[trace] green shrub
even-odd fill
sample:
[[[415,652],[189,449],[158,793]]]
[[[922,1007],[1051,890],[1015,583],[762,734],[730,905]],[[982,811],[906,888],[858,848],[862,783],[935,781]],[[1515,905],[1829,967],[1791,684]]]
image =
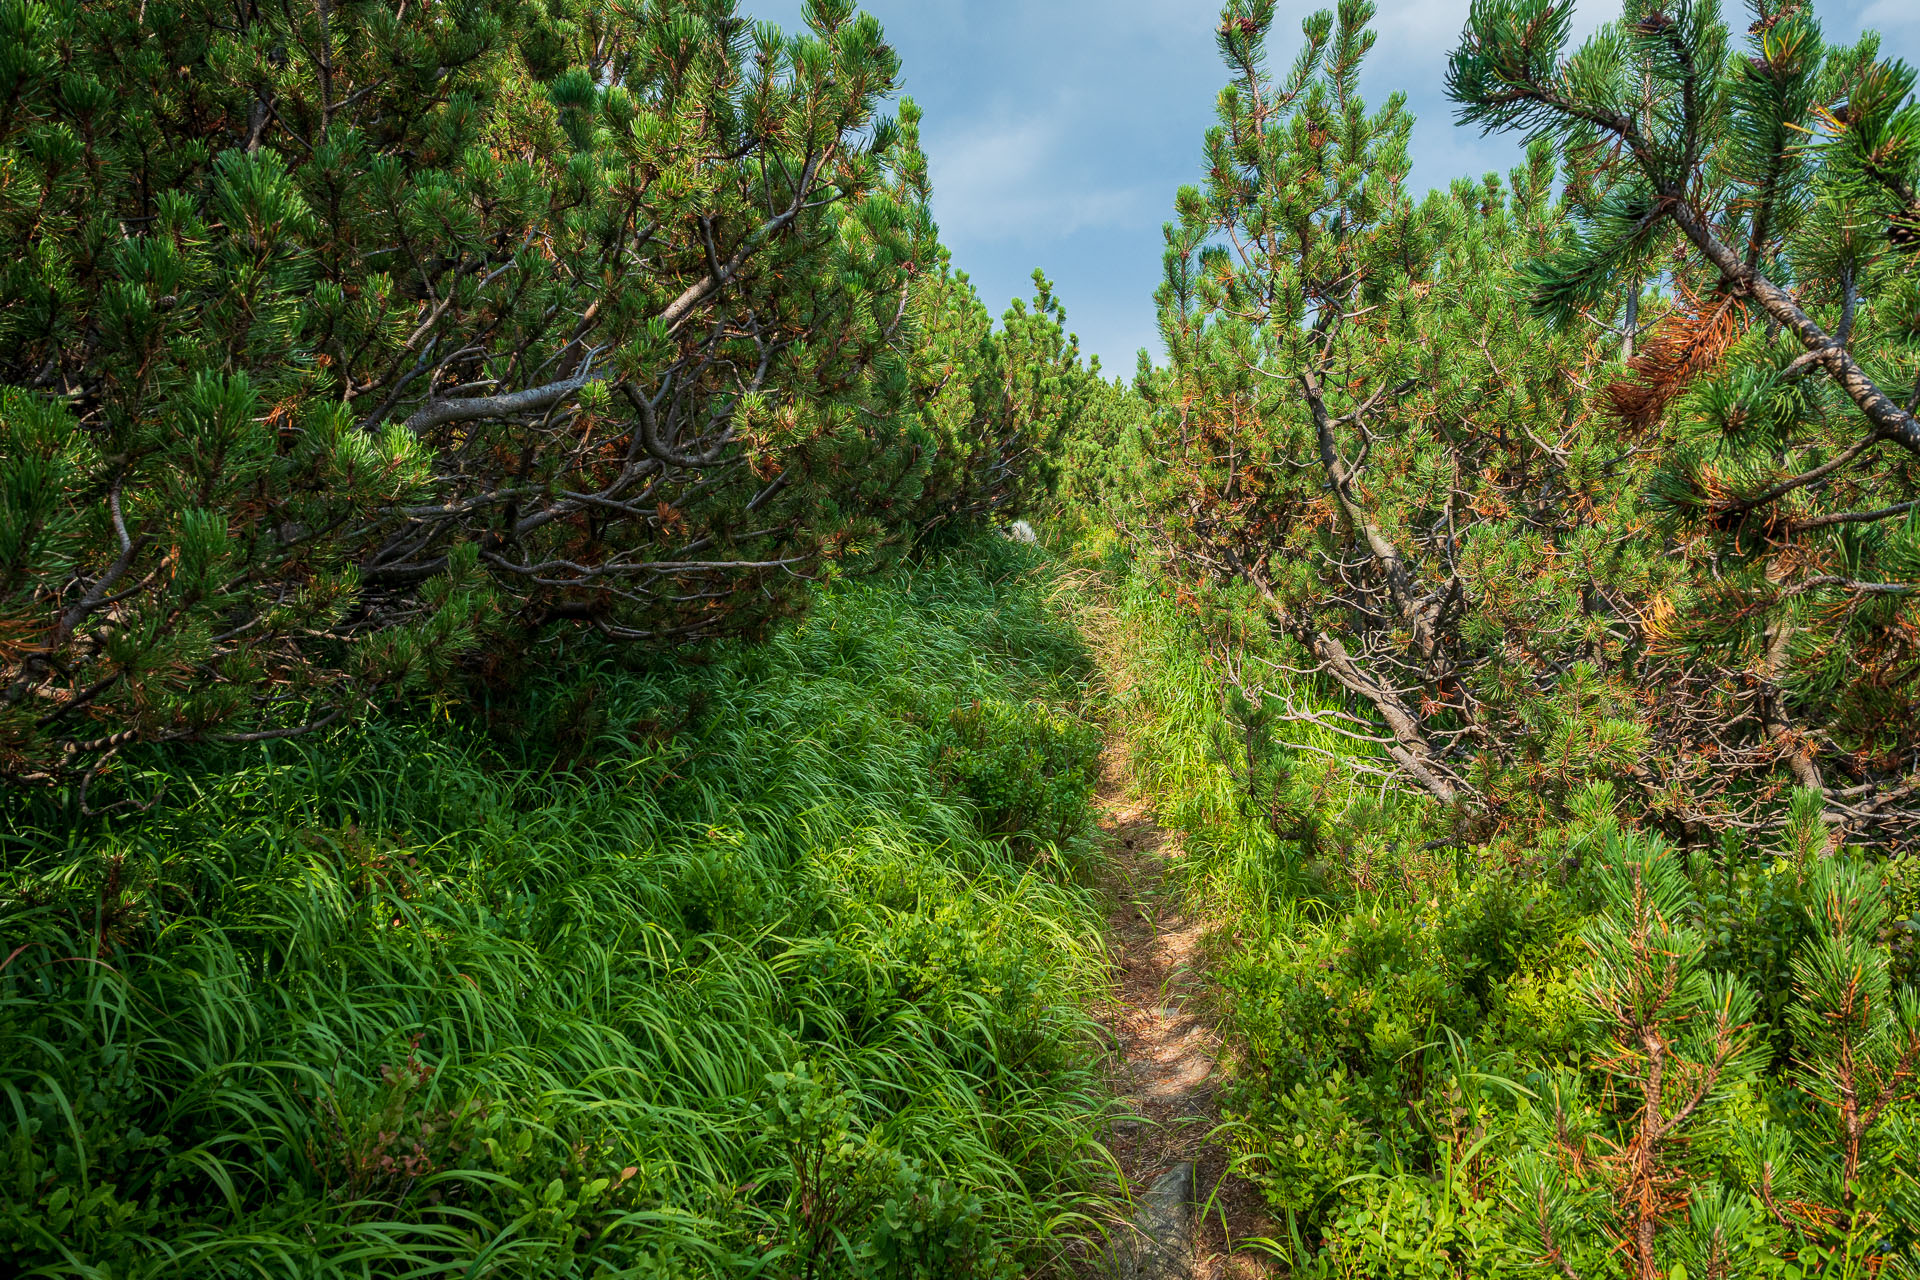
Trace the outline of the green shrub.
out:
[[[1087,803],[1097,778],[1100,737],[1097,728],[1038,702],[1018,703],[1003,700],[976,700],[949,713],[947,743],[941,755],[941,772],[948,785],[975,805],[982,830],[1028,847],[1064,845],[1086,830],[1089,813]]]
[[[1296,1083],[1289,1089],[1268,1094],[1248,1110],[1230,1115],[1258,1137],[1242,1167],[1275,1208],[1311,1219],[1339,1192],[1348,1188],[1350,1180],[1372,1168],[1374,1135],[1367,1129],[1358,1092],[1345,1072],[1337,1069],[1319,1081]]]
[[[1557,944],[1574,930],[1579,921],[1564,897],[1545,885],[1491,874],[1447,904],[1438,923],[1437,949],[1464,994],[1483,1015],[1495,1011],[1510,980],[1547,962]]]
[[[1476,1193],[1464,1180],[1452,1179],[1437,1185],[1406,1179],[1373,1179],[1360,1186],[1357,1200],[1342,1209],[1329,1227],[1327,1247],[1296,1273],[1306,1280],[1495,1280],[1527,1274],[1528,1269],[1515,1257],[1497,1203]]]

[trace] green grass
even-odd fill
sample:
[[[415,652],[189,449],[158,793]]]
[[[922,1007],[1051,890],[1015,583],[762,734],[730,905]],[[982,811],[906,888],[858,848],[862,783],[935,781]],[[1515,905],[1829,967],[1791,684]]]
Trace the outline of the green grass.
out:
[[[1161,823],[1181,832],[1189,854],[1178,866],[1189,895],[1257,932],[1274,912],[1288,915],[1350,892],[1354,854],[1376,853],[1344,846],[1359,834],[1376,844],[1418,829],[1424,806],[1381,797],[1372,777],[1350,772],[1349,764],[1385,762],[1381,753],[1313,725],[1261,718],[1240,699],[1238,710],[1222,651],[1230,651],[1247,690],[1275,689],[1303,704],[1328,709],[1325,691],[1304,689],[1263,662],[1277,660],[1276,646],[1263,635],[1257,610],[1223,608],[1219,598],[1185,594],[1150,560],[1106,529],[1061,521],[1078,540],[1061,552],[1087,576],[1076,608],[1083,632],[1100,637],[1110,689],[1105,702],[1116,745],[1126,753],[1134,791],[1152,800]]]
[[[1048,609],[1045,558],[999,543],[827,593],[810,619],[762,647],[659,670],[623,671],[612,656],[561,652],[479,716],[385,719],[330,738],[143,761],[125,781],[129,796],[165,795],[147,812],[85,825],[21,804],[1,829],[0,959],[0,1251],[30,1276],[982,1276],[1038,1273],[1089,1223],[1087,1195],[1103,1169],[1094,1028],[1080,1006],[1102,965],[1098,903],[1076,878],[1085,840],[1009,830],[1005,803],[987,815],[964,791],[984,744],[954,732],[955,711],[985,704],[1034,741],[1007,744],[1052,760],[1073,750],[1091,665],[1074,632]]]

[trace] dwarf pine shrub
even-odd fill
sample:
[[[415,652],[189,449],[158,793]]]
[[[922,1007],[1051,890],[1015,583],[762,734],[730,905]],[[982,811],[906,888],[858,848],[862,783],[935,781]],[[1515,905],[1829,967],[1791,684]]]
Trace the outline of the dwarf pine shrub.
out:
[[[1097,385],[1043,280],[1032,311],[1017,303],[1000,329],[936,240],[914,104],[890,104],[901,68],[877,21],[846,0],[810,2],[799,34],[748,20],[731,0],[638,3],[330,0],[299,7],[189,0],[3,0],[0,10],[0,533],[0,779],[69,789],[86,806],[122,751],[138,743],[256,741],[317,732],[385,705],[441,696],[567,629],[668,653],[714,638],[769,634],[824,577],[877,566],[932,528],[965,530],[1046,491],[1050,447]]]

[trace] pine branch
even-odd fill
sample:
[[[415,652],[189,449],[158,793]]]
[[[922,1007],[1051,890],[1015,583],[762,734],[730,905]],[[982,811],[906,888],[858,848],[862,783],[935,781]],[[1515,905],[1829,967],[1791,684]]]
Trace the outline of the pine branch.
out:
[[[592,384],[611,380],[611,371],[584,374],[515,392],[492,396],[429,401],[408,418],[404,425],[415,434],[453,423],[508,418],[546,411]],[[821,166],[832,152],[808,158],[789,207],[757,228],[728,259],[686,289],[656,317],[670,330],[682,323],[700,303],[732,281],[746,263],[779,232],[794,222],[805,209]]]
[[[1920,506],[1920,501],[1909,501],[1875,510],[1833,513],[1793,522],[1787,526],[1788,533],[1801,533],[1843,524],[1872,523],[1908,513]]]
[[[1872,447],[1882,442],[1883,437],[1876,433],[1859,440],[1826,463],[1771,486],[1759,494],[1722,507],[1714,508],[1713,516],[1718,519],[1740,515],[1767,505],[1796,490],[1824,479],[1849,465]]]
[[[1677,225],[1720,272],[1726,288],[1757,301],[1772,319],[1796,336],[1874,427],[1879,437],[1893,442],[1920,457],[1920,421],[1881,390],[1841,343],[1809,317],[1793,297],[1762,274],[1750,268],[1719,239],[1685,199],[1675,198],[1668,208]]]

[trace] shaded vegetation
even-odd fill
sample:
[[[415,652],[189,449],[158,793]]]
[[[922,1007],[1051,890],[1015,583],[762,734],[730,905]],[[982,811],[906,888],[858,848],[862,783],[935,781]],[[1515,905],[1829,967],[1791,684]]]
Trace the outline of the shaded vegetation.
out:
[[[1911,1155],[1920,1121],[1911,1086],[1920,1016],[1911,939],[1920,933],[1914,864],[1836,855],[1816,797],[1804,793],[1783,836],[1684,852],[1635,827],[1632,808],[1604,782],[1576,796],[1576,816],[1528,849],[1459,843],[1429,801],[1381,792],[1370,760],[1333,735],[1295,745],[1266,736],[1269,720],[1237,693],[1213,636],[1193,615],[1177,582],[1094,526],[1084,526],[1074,554],[1096,577],[1117,655],[1113,710],[1142,790],[1186,839],[1185,892],[1216,921],[1205,948],[1233,1053],[1227,1125],[1239,1171],[1258,1185],[1288,1231],[1262,1244],[1304,1275],[1337,1276],[1642,1275],[1622,1246],[1648,1227],[1656,1275],[1907,1275],[1920,1247],[1920,1184]],[[1847,1094],[1882,1106],[1850,1140]],[[1666,1094],[1647,1100],[1649,1044],[1662,1055]]]

